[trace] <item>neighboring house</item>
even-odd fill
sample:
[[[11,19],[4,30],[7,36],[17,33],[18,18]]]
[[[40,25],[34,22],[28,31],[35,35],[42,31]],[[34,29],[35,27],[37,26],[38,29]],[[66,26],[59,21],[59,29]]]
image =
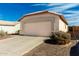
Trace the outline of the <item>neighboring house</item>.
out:
[[[14,22],[4,21],[0,21],[0,31],[3,31],[8,33],[9,34],[15,34],[19,29],[20,31],[20,26],[19,22]]]
[[[19,20],[21,23],[21,27],[20,31],[21,29],[20,34],[25,35],[30,35],[43,36],[50,36],[51,32],[56,32],[60,31],[67,32],[68,30],[68,24],[64,17],[64,16],[56,14],[57,13],[53,13],[46,11],[40,11],[42,12],[37,12],[29,14],[24,16]]]

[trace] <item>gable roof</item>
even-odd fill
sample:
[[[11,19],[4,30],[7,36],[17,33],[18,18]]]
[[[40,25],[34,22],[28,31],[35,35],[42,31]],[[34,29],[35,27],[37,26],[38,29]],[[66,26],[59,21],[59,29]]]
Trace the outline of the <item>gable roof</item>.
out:
[[[40,12],[36,12],[28,14],[19,19],[18,21],[20,21],[25,17],[33,16],[36,15],[40,14],[47,13],[51,14],[56,15],[66,24],[68,25],[68,24],[63,15],[60,15],[56,13],[54,13],[47,11],[42,11]]]
[[[68,24],[63,15],[59,15],[59,16],[62,21],[68,25]]]

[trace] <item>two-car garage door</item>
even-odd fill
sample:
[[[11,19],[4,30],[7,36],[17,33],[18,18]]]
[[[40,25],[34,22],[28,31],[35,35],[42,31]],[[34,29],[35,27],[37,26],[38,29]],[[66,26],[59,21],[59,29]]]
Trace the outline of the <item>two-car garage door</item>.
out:
[[[51,27],[51,21],[44,21],[42,22],[30,22],[23,25],[23,29],[24,33],[22,34],[30,35],[43,36],[49,36],[50,35],[52,30]]]

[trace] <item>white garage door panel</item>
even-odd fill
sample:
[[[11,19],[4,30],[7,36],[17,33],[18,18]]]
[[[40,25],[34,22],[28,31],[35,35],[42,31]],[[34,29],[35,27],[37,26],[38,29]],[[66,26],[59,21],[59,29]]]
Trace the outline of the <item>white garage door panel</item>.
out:
[[[29,35],[33,35],[44,36],[49,36],[51,32],[51,22],[50,21],[46,21],[44,22],[40,22],[32,23],[28,23],[24,25],[24,30],[25,34]]]

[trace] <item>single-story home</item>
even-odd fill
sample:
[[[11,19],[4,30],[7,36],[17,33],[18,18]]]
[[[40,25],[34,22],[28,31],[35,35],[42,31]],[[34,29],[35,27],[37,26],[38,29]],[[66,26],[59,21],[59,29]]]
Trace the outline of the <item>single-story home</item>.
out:
[[[28,14],[24,16],[20,19],[19,20],[21,24],[20,34],[25,35],[39,36],[51,36],[49,35],[53,32],[57,32],[60,31],[67,32],[68,30],[68,24],[64,17],[64,16],[57,14],[58,13],[54,13],[47,11],[42,11],[40,12],[36,12]]]
[[[19,29],[20,31],[20,23],[18,22],[13,22],[0,20],[0,31],[3,31],[8,33],[9,34],[15,34]]]

